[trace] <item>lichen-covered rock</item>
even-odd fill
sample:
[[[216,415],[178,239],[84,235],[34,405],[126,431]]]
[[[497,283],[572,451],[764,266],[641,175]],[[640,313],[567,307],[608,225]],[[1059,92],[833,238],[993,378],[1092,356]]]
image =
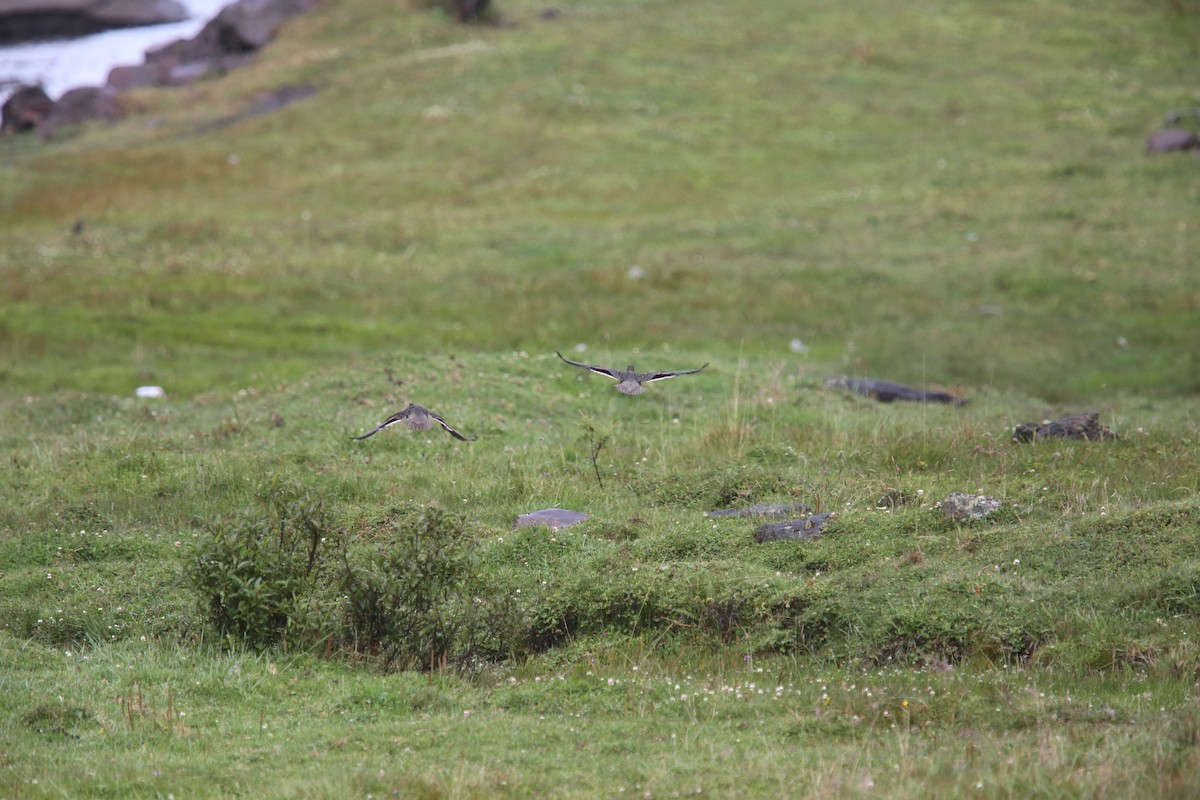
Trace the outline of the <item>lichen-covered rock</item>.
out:
[[[1118,439],[1118,435],[1099,423],[1099,413],[1092,411],[1054,420],[1049,420],[1038,423],[1026,423],[1016,426],[1012,438],[1012,442],[1030,442],[1043,439],[1053,438],[1095,441]]]
[[[789,540],[812,541],[818,538],[823,534],[825,524],[836,516],[836,512],[825,512],[785,522],[763,524],[756,529],[755,540],[760,543],[771,541]]]
[[[982,519],[1002,506],[1002,502],[997,499],[982,495],[975,495],[959,492],[954,492],[934,506],[955,520],[961,521]]]

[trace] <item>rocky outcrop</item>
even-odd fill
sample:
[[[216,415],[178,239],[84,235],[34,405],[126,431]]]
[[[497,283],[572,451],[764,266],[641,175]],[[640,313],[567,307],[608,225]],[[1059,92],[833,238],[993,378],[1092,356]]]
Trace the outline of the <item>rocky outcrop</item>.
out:
[[[179,22],[188,19],[186,8],[175,0],[0,0],[0,45],[8,45],[21,42],[79,37],[112,29]]]
[[[184,85],[214,73],[222,73],[246,63],[254,53],[273,38],[288,19],[311,10],[319,0],[239,0],[221,11],[192,39],[180,40],[148,52],[143,65],[119,66],[111,70],[105,86],[71,90],[56,105],[37,87],[21,87],[5,105],[3,130],[26,131],[37,129],[46,137],[61,128],[94,119],[115,120],[123,114],[118,98],[120,92],[142,87]],[[38,0],[0,0],[0,5],[35,5]],[[108,0],[107,7],[137,0]],[[64,0],[88,6],[83,0]],[[284,104],[298,98],[289,96]],[[102,5],[97,0],[90,5]]]
[[[66,92],[53,106],[51,111],[38,127],[38,133],[44,137],[52,136],[55,131],[68,126],[81,124],[97,118],[110,122],[115,121],[124,115],[124,110],[118,101],[115,90],[103,87],[81,87]]]
[[[194,38],[176,41],[147,52],[144,65],[115,67],[110,73],[107,82],[110,87],[120,90],[149,86],[171,86],[187,84],[214,73],[222,73],[241,66],[258,50],[274,38],[287,20],[311,10],[319,0],[239,0],[221,10]]]
[[[28,86],[21,86],[8,97],[0,111],[0,131],[7,133],[20,133],[32,131],[37,128],[53,109],[54,103],[40,87]]]

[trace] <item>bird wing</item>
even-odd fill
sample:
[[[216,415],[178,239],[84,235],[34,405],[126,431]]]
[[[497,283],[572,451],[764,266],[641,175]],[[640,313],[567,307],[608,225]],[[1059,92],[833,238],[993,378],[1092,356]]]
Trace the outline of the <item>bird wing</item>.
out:
[[[462,441],[471,441],[474,440],[465,436],[454,429],[438,414],[432,411],[426,410],[426,413],[440,424],[449,434]]]
[[[401,421],[408,416],[409,408],[407,407],[393,414],[369,432],[351,438],[355,440],[360,440],[368,438],[384,428]]]
[[[650,373],[643,375],[637,376],[641,382],[651,382],[671,378],[682,375],[698,373],[707,367],[708,363],[696,369],[677,371],[669,371]]]
[[[352,437],[350,437],[354,440],[360,440],[368,438],[384,428],[385,424],[381,424],[373,429],[361,435]]]
[[[564,357],[557,351],[555,351],[556,355],[562,360],[567,363],[574,366],[580,367],[605,376],[615,380],[623,379],[613,370],[605,367],[573,361]]]

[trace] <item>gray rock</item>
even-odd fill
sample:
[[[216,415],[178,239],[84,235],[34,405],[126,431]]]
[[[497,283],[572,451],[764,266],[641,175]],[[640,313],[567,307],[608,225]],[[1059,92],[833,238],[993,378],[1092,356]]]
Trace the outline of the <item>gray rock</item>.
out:
[[[1120,437],[1112,430],[1100,424],[1098,412],[1090,411],[1063,418],[1035,423],[1024,423],[1015,427],[1012,442],[1029,442],[1052,438],[1093,441],[1114,440]]]
[[[545,525],[556,531],[589,519],[589,514],[558,508],[549,508],[517,516],[515,527],[522,527],[540,525]]]
[[[1200,149],[1200,136],[1190,130],[1173,128],[1157,130],[1148,137],[1146,147],[1147,154],[1192,150]]]
[[[61,97],[47,116],[38,127],[39,136],[49,137],[63,127],[80,124],[98,119],[111,122],[123,117],[124,111],[117,99],[115,91],[109,88],[91,87],[83,87],[70,90]]]
[[[934,505],[951,518],[960,521],[981,519],[1001,507],[1002,503],[997,499],[981,495],[974,495],[960,492],[956,492]]]
[[[755,541],[760,542],[787,540],[814,541],[823,534],[825,524],[836,516],[836,512],[824,512],[815,515],[779,523],[765,523],[757,528],[755,534]]]

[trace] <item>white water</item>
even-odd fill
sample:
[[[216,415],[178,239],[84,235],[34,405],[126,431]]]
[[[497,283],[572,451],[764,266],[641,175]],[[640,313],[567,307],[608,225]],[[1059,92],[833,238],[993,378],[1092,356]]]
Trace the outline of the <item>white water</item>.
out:
[[[10,94],[15,84],[39,85],[55,101],[68,90],[85,86],[100,86],[106,82],[109,71],[115,66],[142,64],[146,50],[180,39],[191,38],[231,0],[179,0],[191,17],[184,22],[109,31],[75,39],[0,47],[0,103]]]

